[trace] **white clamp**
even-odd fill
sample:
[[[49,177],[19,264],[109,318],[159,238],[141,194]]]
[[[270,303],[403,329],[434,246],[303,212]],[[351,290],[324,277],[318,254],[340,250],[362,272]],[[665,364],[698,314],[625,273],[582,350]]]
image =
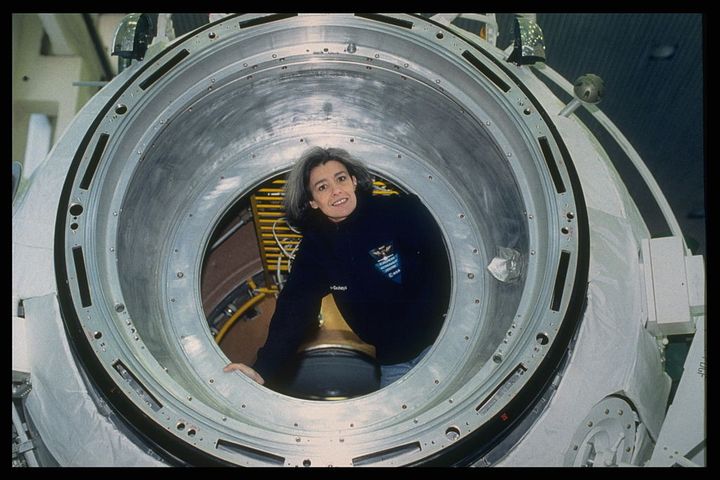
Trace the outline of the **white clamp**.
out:
[[[681,237],[665,237],[663,238],[645,239],[641,241],[647,312],[646,329],[656,336],[663,336],[685,334],[695,333],[695,317],[705,313],[705,282],[703,257],[699,255],[686,256]]]

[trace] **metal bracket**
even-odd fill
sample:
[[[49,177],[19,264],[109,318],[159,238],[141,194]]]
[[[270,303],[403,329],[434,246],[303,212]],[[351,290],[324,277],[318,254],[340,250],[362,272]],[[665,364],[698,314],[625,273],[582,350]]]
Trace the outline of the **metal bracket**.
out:
[[[119,56],[118,63],[118,73],[131,65],[133,60],[142,60],[147,50],[150,40],[153,36],[152,29],[152,23],[147,14],[134,13],[128,15],[121,21],[116,30],[113,37],[113,47],[112,56]]]
[[[684,371],[677,391],[661,428],[656,445],[651,458],[644,466],[649,467],[683,466],[681,467],[705,466],[707,461],[707,453],[706,440],[707,436],[706,409],[706,365],[705,316],[697,319],[697,328],[684,365]]]
[[[31,389],[30,374],[13,370],[12,373],[12,423],[13,433],[12,456],[13,466],[24,466],[37,467],[38,463],[34,452],[35,446],[31,438],[29,437],[26,425],[21,418],[15,400],[22,404],[29,393]]]
[[[695,316],[704,314],[705,308],[704,264],[702,256],[686,256],[681,237],[665,237],[641,240],[641,248],[645,286],[647,314],[646,327],[649,332],[658,337],[671,335],[690,334],[695,332]]]
[[[516,14],[514,25],[514,47],[507,61],[519,65],[531,65],[540,62],[545,62],[545,48],[543,32],[532,16]]]
[[[565,454],[565,466],[590,466],[601,467],[616,466],[620,464],[629,464],[633,456],[633,449],[637,444],[636,437],[638,428],[640,424],[637,414],[629,403],[622,398],[610,396],[604,399],[594,406],[579,426]]]
[[[24,399],[29,393],[32,387],[29,373],[13,370],[12,373],[12,399]]]

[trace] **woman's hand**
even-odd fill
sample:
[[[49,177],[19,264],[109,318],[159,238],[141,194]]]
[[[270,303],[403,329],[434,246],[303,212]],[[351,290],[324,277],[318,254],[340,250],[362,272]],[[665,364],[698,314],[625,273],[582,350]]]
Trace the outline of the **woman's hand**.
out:
[[[223,371],[226,372],[239,371],[254,381],[261,385],[265,384],[263,377],[253,369],[245,364],[239,363],[231,363],[224,367]]]

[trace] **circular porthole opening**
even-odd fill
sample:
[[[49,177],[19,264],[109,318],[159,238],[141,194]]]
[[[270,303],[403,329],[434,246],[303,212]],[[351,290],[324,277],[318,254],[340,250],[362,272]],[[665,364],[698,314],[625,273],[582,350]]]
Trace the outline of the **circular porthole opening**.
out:
[[[274,177],[236,200],[215,227],[204,255],[201,282],[202,306],[213,338],[230,362],[254,365],[259,349],[265,344],[278,297],[291,273],[294,255],[302,239],[302,232],[287,223],[283,206],[285,173]],[[376,358],[375,346],[362,340],[348,324],[330,293],[323,298],[318,317],[309,329],[292,362],[269,388],[294,397],[315,400],[341,400],[368,394],[380,388],[381,367]],[[435,280],[438,301],[447,312],[450,293],[449,262],[445,251],[446,278]],[[373,195],[390,196],[408,195],[400,187],[376,175]],[[435,337],[443,326],[439,323]]]

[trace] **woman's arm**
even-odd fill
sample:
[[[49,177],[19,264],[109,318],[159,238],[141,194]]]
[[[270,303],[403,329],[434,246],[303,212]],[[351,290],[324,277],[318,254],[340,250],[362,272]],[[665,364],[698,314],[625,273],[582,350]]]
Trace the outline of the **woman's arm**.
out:
[[[279,295],[274,314],[271,320],[267,340],[264,346],[259,350],[257,359],[253,366],[260,375],[269,380],[280,371],[294,355],[297,349],[304,339],[309,327],[317,320],[323,296],[327,293],[327,281],[319,258],[320,250],[317,246],[317,242],[306,236],[302,241],[297,253],[288,279]]]

